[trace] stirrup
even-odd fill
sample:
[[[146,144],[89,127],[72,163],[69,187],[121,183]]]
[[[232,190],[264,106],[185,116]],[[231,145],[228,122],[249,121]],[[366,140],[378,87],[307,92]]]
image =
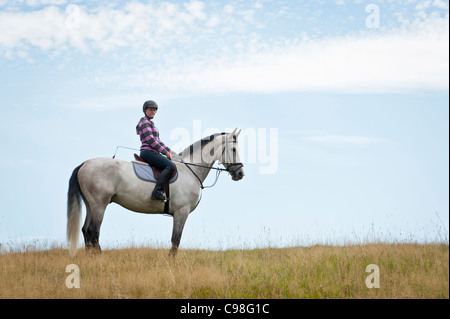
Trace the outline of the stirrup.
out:
[[[168,200],[168,198],[167,198],[162,194],[164,193],[158,192],[153,192],[151,198],[151,199],[155,200],[159,200],[165,202],[169,201]]]

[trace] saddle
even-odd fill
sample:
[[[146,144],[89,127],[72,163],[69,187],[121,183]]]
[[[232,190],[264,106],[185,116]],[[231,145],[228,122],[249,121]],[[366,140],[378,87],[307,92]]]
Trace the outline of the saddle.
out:
[[[149,182],[155,182],[159,179],[162,169],[153,166],[148,164],[146,161],[136,154],[134,155],[136,162],[133,162],[133,167],[136,174],[139,179]],[[166,195],[167,199],[164,205],[164,214],[170,215],[169,210],[169,201],[170,193],[169,184],[175,182],[178,177],[177,168],[175,164],[175,168],[173,172],[168,181],[164,187],[164,191]]]
[[[141,178],[148,181],[152,181],[156,182],[159,178],[160,175],[162,171],[162,169],[149,164],[142,158],[136,154],[134,154],[135,159],[138,163],[138,164],[147,166],[151,167],[153,175],[147,178]],[[169,182],[171,183],[175,181],[177,177],[177,168],[175,164],[175,169],[169,178]],[[140,177],[140,178],[145,176],[139,176],[142,175],[144,174],[138,174],[138,172],[135,173]]]

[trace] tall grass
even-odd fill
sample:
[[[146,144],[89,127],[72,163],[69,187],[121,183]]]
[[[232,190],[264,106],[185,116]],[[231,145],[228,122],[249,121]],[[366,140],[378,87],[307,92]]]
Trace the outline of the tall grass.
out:
[[[169,258],[167,249],[137,248],[104,251],[102,255],[91,256],[80,250],[76,258],[70,258],[66,250],[59,248],[41,251],[25,251],[0,254],[0,298],[214,298],[405,298],[449,298],[449,246],[445,244],[378,244],[338,246],[322,246],[244,250],[209,251],[205,250],[181,250],[176,260]],[[65,267],[70,264],[77,264],[80,269],[80,289],[67,289]],[[365,282],[368,275],[365,271],[368,264],[377,264],[380,269],[380,289],[367,289]]]

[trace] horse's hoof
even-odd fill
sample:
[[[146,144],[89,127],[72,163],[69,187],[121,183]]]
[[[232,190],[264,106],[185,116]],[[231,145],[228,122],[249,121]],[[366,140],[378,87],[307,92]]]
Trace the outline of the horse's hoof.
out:
[[[169,257],[174,258],[176,257],[178,250],[179,249],[176,249],[172,248],[169,253]]]
[[[86,247],[86,252],[90,255],[99,255],[101,254],[101,250],[100,246],[95,246],[92,244],[88,244]]]

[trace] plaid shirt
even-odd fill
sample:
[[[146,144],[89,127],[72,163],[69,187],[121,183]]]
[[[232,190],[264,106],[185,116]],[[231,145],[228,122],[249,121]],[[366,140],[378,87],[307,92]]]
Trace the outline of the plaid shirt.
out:
[[[141,151],[144,150],[154,151],[166,155],[167,152],[172,152],[169,147],[162,142],[159,137],[159,132],[152,121],[146,117],[141,118],[141,119],[136,127],[136,131],[139,136],[140,134],[140,139],[142,144],[141,147]]]

